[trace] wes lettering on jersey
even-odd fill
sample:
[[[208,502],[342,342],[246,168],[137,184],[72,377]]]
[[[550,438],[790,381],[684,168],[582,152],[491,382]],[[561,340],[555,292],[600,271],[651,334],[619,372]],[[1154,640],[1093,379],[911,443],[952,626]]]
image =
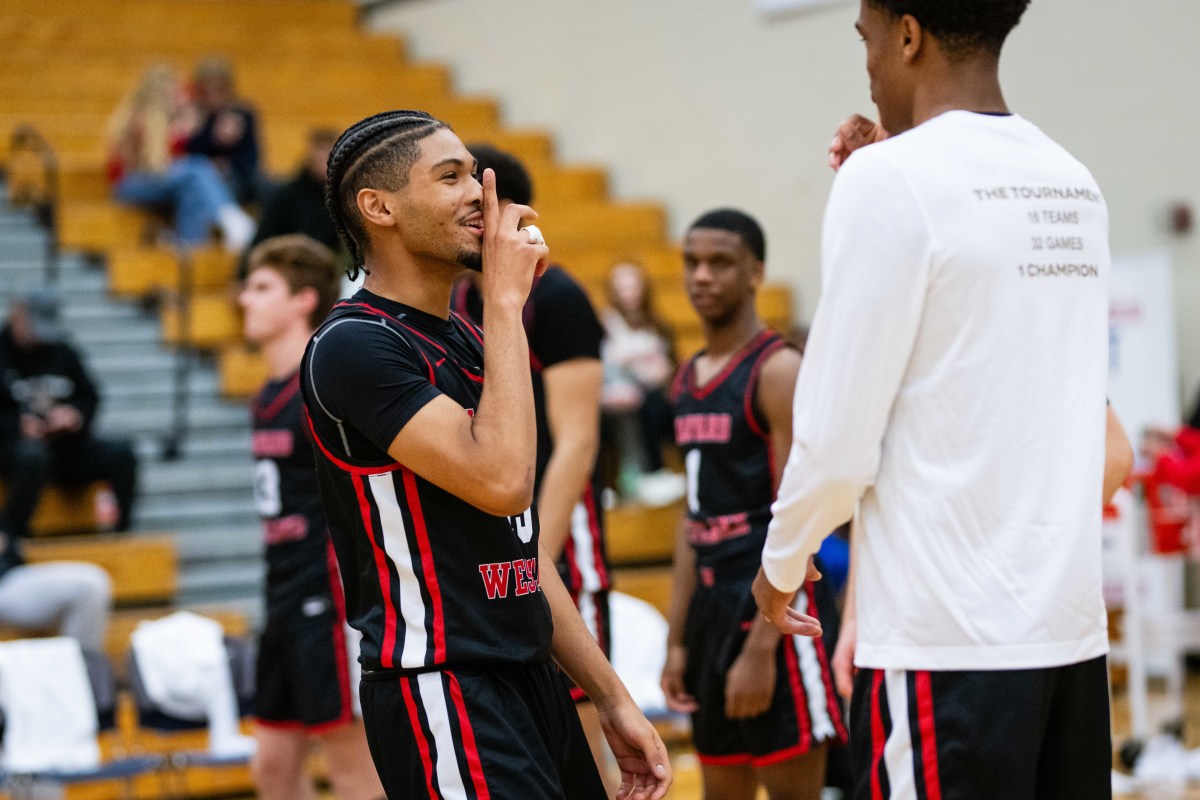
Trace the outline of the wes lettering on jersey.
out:
[[[317,476],[346,590],[348,619],[363,635],[361,660],[365,669],[419,671],[485,663],[535,663],[549,659],[552,619],[537,576],[538,521],[534,508],[514,518],[495,517],[446,492],[390,458],[386,450],[400,430],[426,404],[443,393],[473,413],[483,389],[482,332],[456,314],[447,321],[363,290],[337,306],[309,344],[302,368],[302,390],[317,453]]]

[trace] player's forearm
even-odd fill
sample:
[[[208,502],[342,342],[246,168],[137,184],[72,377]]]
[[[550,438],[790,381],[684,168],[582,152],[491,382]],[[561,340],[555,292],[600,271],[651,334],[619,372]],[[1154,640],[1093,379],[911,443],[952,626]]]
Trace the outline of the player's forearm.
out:
[[[484,323],[485,354],[484,358],[485,384],[471,425],[471,434],[476,446],[480,471],[495,488],[497,494],[511,514],[520,513],[532,503],[536,451],[536,431],[527,338],[521,321],[521,308],[512,303],[490,305]]]
[[[695,554],[686,536],[686,522],[681,522],[677,531],[672,569],[672,587],[668,618],[668,645],[683,645],[683,635],[687,614],[695,588]]]
[[[864,486],[864,481],[823,467],[818,460],[811,458],[801,443],[793,446],[780,487],[778,498],[772,507],[772,518],[763,552],[763,570],[770,583],[778,590],[788,592],[797,590],[805,580],[808,559],[817,552],[825,537],[852,516]]]
[[[632,702],[628,693],[583,622],[546,551],[542,548],[541,556],[543,567],[539,568],[541,587],[550,606],[554,629],[551,651],[556,662],[587,695],[601,712],[625,701]]]
[[[546,466],[537,500],[540,523],[540,540],[548,555],[556,560],[560,557],[570,532],[571,518],[575,507],[584,493],[593,471],[598,449],[598,439],[598,435],[556,436],[553,450]]]

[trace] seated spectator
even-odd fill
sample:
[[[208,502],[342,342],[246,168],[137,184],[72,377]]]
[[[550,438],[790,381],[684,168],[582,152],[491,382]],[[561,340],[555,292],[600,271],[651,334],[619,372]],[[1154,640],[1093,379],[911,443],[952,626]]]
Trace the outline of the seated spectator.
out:
[[[97,390],[75,349],[66,342],[60,318],[60,299],[50,290],[34,290],[12,304],[7,325],[0,332],[0,471],[7,485],[5,524],[8,535],[19,539],[28,536],[30,519],[48,480],[68,486],[82,486],[95,481],[108,481],[118,503],[117,530],[129,529],[136,487],[137,461],[130,442],[95,438],[90,431],[99,401]]]
[[[174,215],[175,238],[181,246],[197,246],[208,242],[213,227],[220,228],[227,249],[240,253],[254,233],[254,221],[240,209],[215,167],[206,157],[184,154],[184,145],[194,122],[194,114],[174,73],[167,67],[153,67],[145,72],[133,92],[126,98],[110,120],[108,173],[114,197],[119,202],[156,211],[166,210]]]
[[[324,196],[328,155],[339,134],[332,129],[316,129],[310,133],[308,150],[303,165],[294,177],[274,191],[264,205],[261,221],[251,244],[256,245],[269,238],[290,234],[304,234],[323,244],[336,253],[343,252],[341,242],[325,204]],[[246,267],[246,257],[244,254],[241,271],[244,278]]]
[[[79,562],[48,562],[25,565],[18,540],[0,530],[0,623],[36,631],[51,628],[59,635],[74,637],[87,650],[102,651],[108,625],[111,602],[111,579],[105,570],[94,564]]]
[[[201,61],[193,76],[193,91],[196,108],[199,113],[199,123],[185,141],[186,153],[208,157],[213,162],[232,191],[236,201],[243,204],[261,202],[271,193],[270,183],[261,172],[257,114],[250,105],[236,97],[232,64],[223,56],[210,56]]]
[[[605,425],[619,452],[619,489],[623,495],[634,494],[637,480],[644,474],[663,470],[663,441],[672,441],[671,414],[666,392],[674,370],[672,332],[654,313],[651,289],[641,266],[622,262],[611,269],[608,285],[608,306],[599,314],[606,333],[601,352],[604,375],[602,402]]]

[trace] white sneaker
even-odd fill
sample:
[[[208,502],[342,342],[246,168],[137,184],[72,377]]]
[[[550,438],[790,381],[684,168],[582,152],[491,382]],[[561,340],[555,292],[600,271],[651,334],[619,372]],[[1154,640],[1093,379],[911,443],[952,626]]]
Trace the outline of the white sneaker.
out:
[[[227,251],[234,253],[241,253],[252,240],[257,228],[255,221],[239,207],[234,205],[224,207],[219,210],[217,223],[221,231],[224,245]]]

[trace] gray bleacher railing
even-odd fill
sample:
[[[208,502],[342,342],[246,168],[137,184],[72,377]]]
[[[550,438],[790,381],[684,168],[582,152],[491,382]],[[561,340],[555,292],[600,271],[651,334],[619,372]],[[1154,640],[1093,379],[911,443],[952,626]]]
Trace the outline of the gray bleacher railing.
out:
[[[191,375],[197,360],[196,348],[193,340],[192,305],[195,291],[193,254],[190,248],[182,247],[177,254],[178,270],[178,283],[173,299],[176,305],[176,347],[172,392],[173,407],[171,428],[163,438],[163,460],[177,460],[182,454],[182,450],[188,431]]]
[[[11,135],[10,158],[15,160],[23,154],[28,154],[38,159],[42,171],[41,180],[34,184],[25,184],[15,190],[14,201],[33,208],[39,222],[47,231],[45,263],[46,284],[51,285],[57,284],[59,268],[59,243],[57,226],[59,189],[59,173],[58,158],[53,148],[41,133],[32,125],[24,124],[16,127]]]

